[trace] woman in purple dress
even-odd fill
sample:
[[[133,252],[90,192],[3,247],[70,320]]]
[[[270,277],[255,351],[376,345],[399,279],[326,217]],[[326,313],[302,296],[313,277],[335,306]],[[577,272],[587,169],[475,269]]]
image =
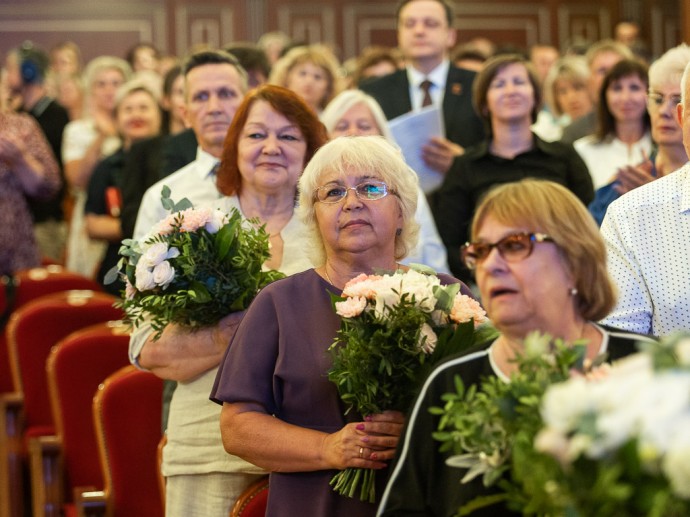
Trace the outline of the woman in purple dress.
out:
[[[299,214],[311,232],[315,268],[273,283],[260,292],[242,320],[219,371],[211,398],[224,404],[220,419],[225,449],[271,472],[267,516],[307,515],[329,517],[375,515],[375,505],[339,495],[328,485],[335,472],[350,467],[379,469],[379,481],[384,483],[389,462],[393,458],[404,420],[402,413],[392,411],[364,417],[350,413],[346,416],[335,385],[326,378],[332,362],[328,350],[340,326],[340,319],[333,311],[328,293],[339,294],[346,283],[360,274],[400,268],[399,262],[415,244],[419,228],[414,218],[418,194],[418,179],[396,149],[379,136],[340,137],[322,147],[308,164],[300,180]],[[442,282],[456,281],[445,275]]]
[[[40,128],[31,117],[26,115],[0,112],[0,214],[2,214],[0,222],[0,275],[12,274],[16,270],[39,266],[42,261],[34,239],[32,218],[27,205],[27,198],[46,199],[57,193],[61,183],[56,160]]]

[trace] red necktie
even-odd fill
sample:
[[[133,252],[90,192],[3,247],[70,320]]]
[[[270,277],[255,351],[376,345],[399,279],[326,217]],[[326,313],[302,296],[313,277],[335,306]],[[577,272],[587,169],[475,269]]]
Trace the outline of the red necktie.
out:
[[[433,102],[430,93],[430,89],[433,83],[427,79],[426,79],[420,83],[420,88],[424,91],[424,95],[422,103],[422,107],[430,106]]]

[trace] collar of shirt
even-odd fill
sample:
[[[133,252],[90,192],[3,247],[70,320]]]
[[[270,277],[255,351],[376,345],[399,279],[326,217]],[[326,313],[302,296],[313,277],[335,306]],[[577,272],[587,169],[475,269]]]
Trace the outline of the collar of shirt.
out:
[[[689,162],[681,168],[676,172],[672,174],[680,174],[682,175],[677,177],[681,180],[681,185],[680,189],[681,191],[680,206],[680,213],[686,213],[690,212],[690,162]]]
[[[215,181],[215,174],[212,173],[215,167],[220,161],[220,160],[202,149],[201,147],[197,147],[197,151],[195,163],[196,163],[195,171],[202,180],[210,180]]]
[[[441,105],[443,98],[450,65],[449,60],[445,60],[428,74],[424,74],[410,66],[406,68],[410,92],[410,97],[413,110],[420,110],[423,100],[423,93],[420,87],[421,82],[427,79],[434,84],[430,89],[430,94],[434,105]]]

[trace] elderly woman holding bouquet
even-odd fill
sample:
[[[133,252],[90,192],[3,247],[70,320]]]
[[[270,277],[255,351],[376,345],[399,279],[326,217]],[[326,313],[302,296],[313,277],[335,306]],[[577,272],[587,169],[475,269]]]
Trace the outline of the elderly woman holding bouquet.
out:
[[[193,329],[175,322],[166,325],[158,340],[150,328],[138,328],[130,346],[130,354],[144,368],[163,378],[179,381],[171,403],[166,445],[163,453],[163,473],[166,477],[166,515],[227,516],[237,496],[262,473],[261,469],[223,451],[218,421],[220,408],[208,399],[218,366],[241,315],[237,312],[230,314],[235,306],[244,307],[256,292],[241,291],[245,301],[231,299],[228,289],[217,294],[228,303],[220,304],[217,296],[196,310],[210,313],[219,310],[228,315],[214,325]],[[305,252],[306,230],[294,213],[298,179],[306,163],[326,140],[326,131],[316,116],[297,95],[281,87],[266,86],[250,91],[238,107],[225,139],[221,164],[217,174],[217,187],[226,196],[215,202],[216,207],[228,212],[235,208],[243,218],[254,219],[264,226],[270,246],[270,255],[262,265],[290,275],[313,266]],[[261,256],[258,249],[238,249],[232,263],[247,264],[247,257]],[[192,262],[194,270],[213,260],[214,253],[197,254]],[[257,277],[262,266],[253,261],[239,277]],[[216,282],[209,274],[195,280],[203,284]],[[181,246],[181,255],[193,252]]]
[[[399,269],[398,261],[415,245],[418,229],[414,216],[418,194],[417,176],[405,163],[400,153],[380,136],[342,137],[331,141],[317,152],[299,180],[299,211],[312,236],[314,262],[318,267],[275,282],[261,291],[243,318],[219,371],[211,398],[223,403],[221,427],[226,450],[271,472],[267,515],[282,516],[307,515],[329,517],[374,515],[375,504],[337,494],[328,484],[335,474],[348,468],[376,469],[379,483],[386,476],[388,463],[393,457],[404,422],[400,410],[360,414],[356,410],[348,412],[328,374],[334,361],[329,349],[339,331],[342,319],[334,312],[330,297],[340,294],[347,283],[360,275]],[[457,283],[452,277],[442,276],[441,283]]]
[[[578,341],[586,343],[586,358],[591,361],[604,354],[611,361],[635,352],[635,342],[642,337],[595,324],[610,311],[615,301],[615,293],[606,269],[605,248],[595,223],[582,203],[563,186],[544,180],[528,179],[500,186],[489,192],[476,210],[471,229],[472,240],[463,247],[463,257],[467,267],[474,271],[484,307],[500,334],[493,342],[478,347],[437,367],[427,379],[412,409],[395,465],[379,509],[379,515],[417,515],[450,516],[478,496],[484,496],[497,492],[483,486],[481,475],[468,482],[460,482],[468,470],[445,465],[446,459],[453,454],[439,452],[440,443],[431,438],[439,424],[439,415],[428,412],[430,408],[444,406],[443,394],[456,391],[454,377],[459,376],[466,388],[479,385],[482,378],[495,375],[507,383],[517,370],[516,356],[525,353],[525,340],[531,332],[538,331],[572,344]],[[472,515],[499,515],[510,512],[499,503]]]

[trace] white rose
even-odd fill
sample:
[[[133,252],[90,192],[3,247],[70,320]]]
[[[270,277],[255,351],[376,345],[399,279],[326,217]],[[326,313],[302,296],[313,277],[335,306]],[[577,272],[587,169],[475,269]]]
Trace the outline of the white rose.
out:
[[[544,394],[541,407],[541,415],[546,425],[563,434],[567,434],[577,429],[582,418],[591,408],[588,393],[588,386],[585,380],[580,378],[571,378],[570,380],[550,386]]]
[[[421,349],[427,354],[432,354],[438,342],[438,338],[436,334],[433,330],[430,325],[424,323],[421,329],[420,336]]]
[[[227,221],[227,214],[219,210],[214,210],[211,214],[210,220],[206,223],[205,228],[209,233],[214,234],[219,231],[221,227],[225,225]]]
[[[154,280],[152,271],[148,268],[144,262],[140,260],[136,266],[135,275],[135,287],[140,291],[145,291],[150,290],[156,287],[156,284]]]
[[[556,459],[563,467],[570,463],[571,459],[569,456],[569,441],[563,433],[557,431],[550,426],[541,430],[535,438],[534,445],[535,450],[548,454]]]
[[[180,253],[178,249],[179,248],[174,247],[170,248],[165,258],[168,259],[170,259],[178,257],[180,254]]]
[[[672,447],[665,456],[662,462],[662,469],[669,481],[672,491],[678,496],[683,499],[690,499],[690,444],[685,443],[683,447]],[[688,418],[684,423],[688,425]]]
[[[686,337],[679,341],[676,345],[676,353],[678,357],[680,364],[687,366],[690,366],[690,338]]]
[[[430,312],[434,310],[437,301],[434,295],[433,290],[434,286],[440,285],[440,279],[435,276],[425,275],[413,270],[408,270],[402,277],[402,285],[403,291],[414,296],[415,302],[423,311]]]
[[[165,289],[172,281],[175,276],[175,270],[168,261],[164,261],[154,267],[152,276],[155,283]]]
[[[156,242],[147,248],[144,252],[139,261],[139,263],[144,263],[148,267],[153,267],[159,264],[167,258],[168,252],[168,247],[166,243]]]

